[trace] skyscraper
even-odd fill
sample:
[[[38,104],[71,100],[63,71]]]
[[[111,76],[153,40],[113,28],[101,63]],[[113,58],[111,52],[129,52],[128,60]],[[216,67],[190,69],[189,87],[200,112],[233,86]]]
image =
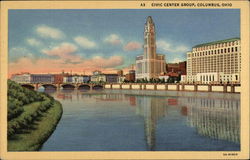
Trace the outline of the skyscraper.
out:
[[[143,44],[144,54],[142,55],[140,55],[136,57],[136,79],[140,79],[147,78],[148,80],[152,78],[158,78],[160,74],[161,73],[166,71],[166,67],[165,69],[166,64],[165,59],[165,55],[160,54],[156,54],[156,45],[155,30],[155,26],[153,20],[151,16],[150,15],[147,19],[144,30],[144,46]]]

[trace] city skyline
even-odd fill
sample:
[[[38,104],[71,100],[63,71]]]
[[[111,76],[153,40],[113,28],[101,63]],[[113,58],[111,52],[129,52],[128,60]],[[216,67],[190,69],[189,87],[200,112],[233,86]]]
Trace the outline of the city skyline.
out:
[[[72,69],[75,72],[88,74],[94,70],[98,69],[108,73],[116,71],[118,69],[126,68],[130,65],[135,63],[135,57],[143,53],[142,47],[143,43],[143,27],[148,16],[152,16],[156,24],[156,35],[157,53],[164,54],[168,63],[176,62],[186,60],[186,52],[191,50],[193,46],[201,43],[235,37],[240,37],[240,23],[239,10],[235,9],[206,9],[198,10],[186,9],[180,10],[173,9],[169,10],[9,10],[9,76],[14,73],[26,72],[37,73],[55,73],[64,70],[69,73]]]

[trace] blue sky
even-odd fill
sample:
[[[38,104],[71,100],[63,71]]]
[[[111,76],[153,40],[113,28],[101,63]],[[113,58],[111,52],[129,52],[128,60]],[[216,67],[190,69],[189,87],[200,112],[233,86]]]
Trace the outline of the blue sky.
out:
[[[27,71],[34,72],[46,72],[46,67],[43,69],[36,67],[38,64],[54,63],[54,69],[48,71],[55,72],[60,69],[70,70],[69,69],[80,71],[98,68],[105,68],[109,70],[126,67],[135,62],[135,57],[143,52],[141,47],[143,42],[143,36],[144,26],[147,16],[152,16],[154,22],[156,27],[157,53],[165,54],[168,63],[181,61],[186,59],[186,52],[191,50],[193,46],[202,43],[236,37],[240,37],[240,10],[236,9],[172,9],[124,10],[118,10],[114,9],[112,10],[9,10],[9,67],[12,72],[18,72],[18,66],[22,63],[26,63],[34,66],[32,70],[27,69]],[[24,67],[19,71],[25,71]]]

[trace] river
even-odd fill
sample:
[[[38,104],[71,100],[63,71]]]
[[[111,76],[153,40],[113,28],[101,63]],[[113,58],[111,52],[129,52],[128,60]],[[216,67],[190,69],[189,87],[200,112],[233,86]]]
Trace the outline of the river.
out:
[[[50,92],[49,94],[62,103],[63,109],[63,115],[56,129],[49,139],[45,142],[40,151],[240,151],[240,94],[218,93],[190,92],[164,91],[121,90],[105,90],[96,91],[62,91]]]

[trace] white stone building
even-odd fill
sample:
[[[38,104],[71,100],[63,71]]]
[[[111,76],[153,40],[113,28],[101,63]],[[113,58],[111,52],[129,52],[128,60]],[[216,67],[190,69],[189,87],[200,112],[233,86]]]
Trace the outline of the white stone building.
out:
[[[144,50],[144,54],[136,57],[136,80],[139,79],[147,78],[148,80],[152,78],[158,78],[161,73],[166,72],[166,66],[165,55],[160,54],[156,54],[156,47],[155,30],[155,26],[151,16],[149,16],[145,25],[144,34],[144,44],[143,48]]]
[[[31,75],[28,73],[25,73],[21,74],[16,74],[12,75],[11,80],[12,80],[18,83],[24,83],[22,84],[27,83],[31,83]]]
[[[186,82],[207,83],[240,83],[241,59],[241,51],[240,38],[232,38],[230,39],[223,40],[211,42],[194,46],[191,52],[187,52],[187,77]]]

